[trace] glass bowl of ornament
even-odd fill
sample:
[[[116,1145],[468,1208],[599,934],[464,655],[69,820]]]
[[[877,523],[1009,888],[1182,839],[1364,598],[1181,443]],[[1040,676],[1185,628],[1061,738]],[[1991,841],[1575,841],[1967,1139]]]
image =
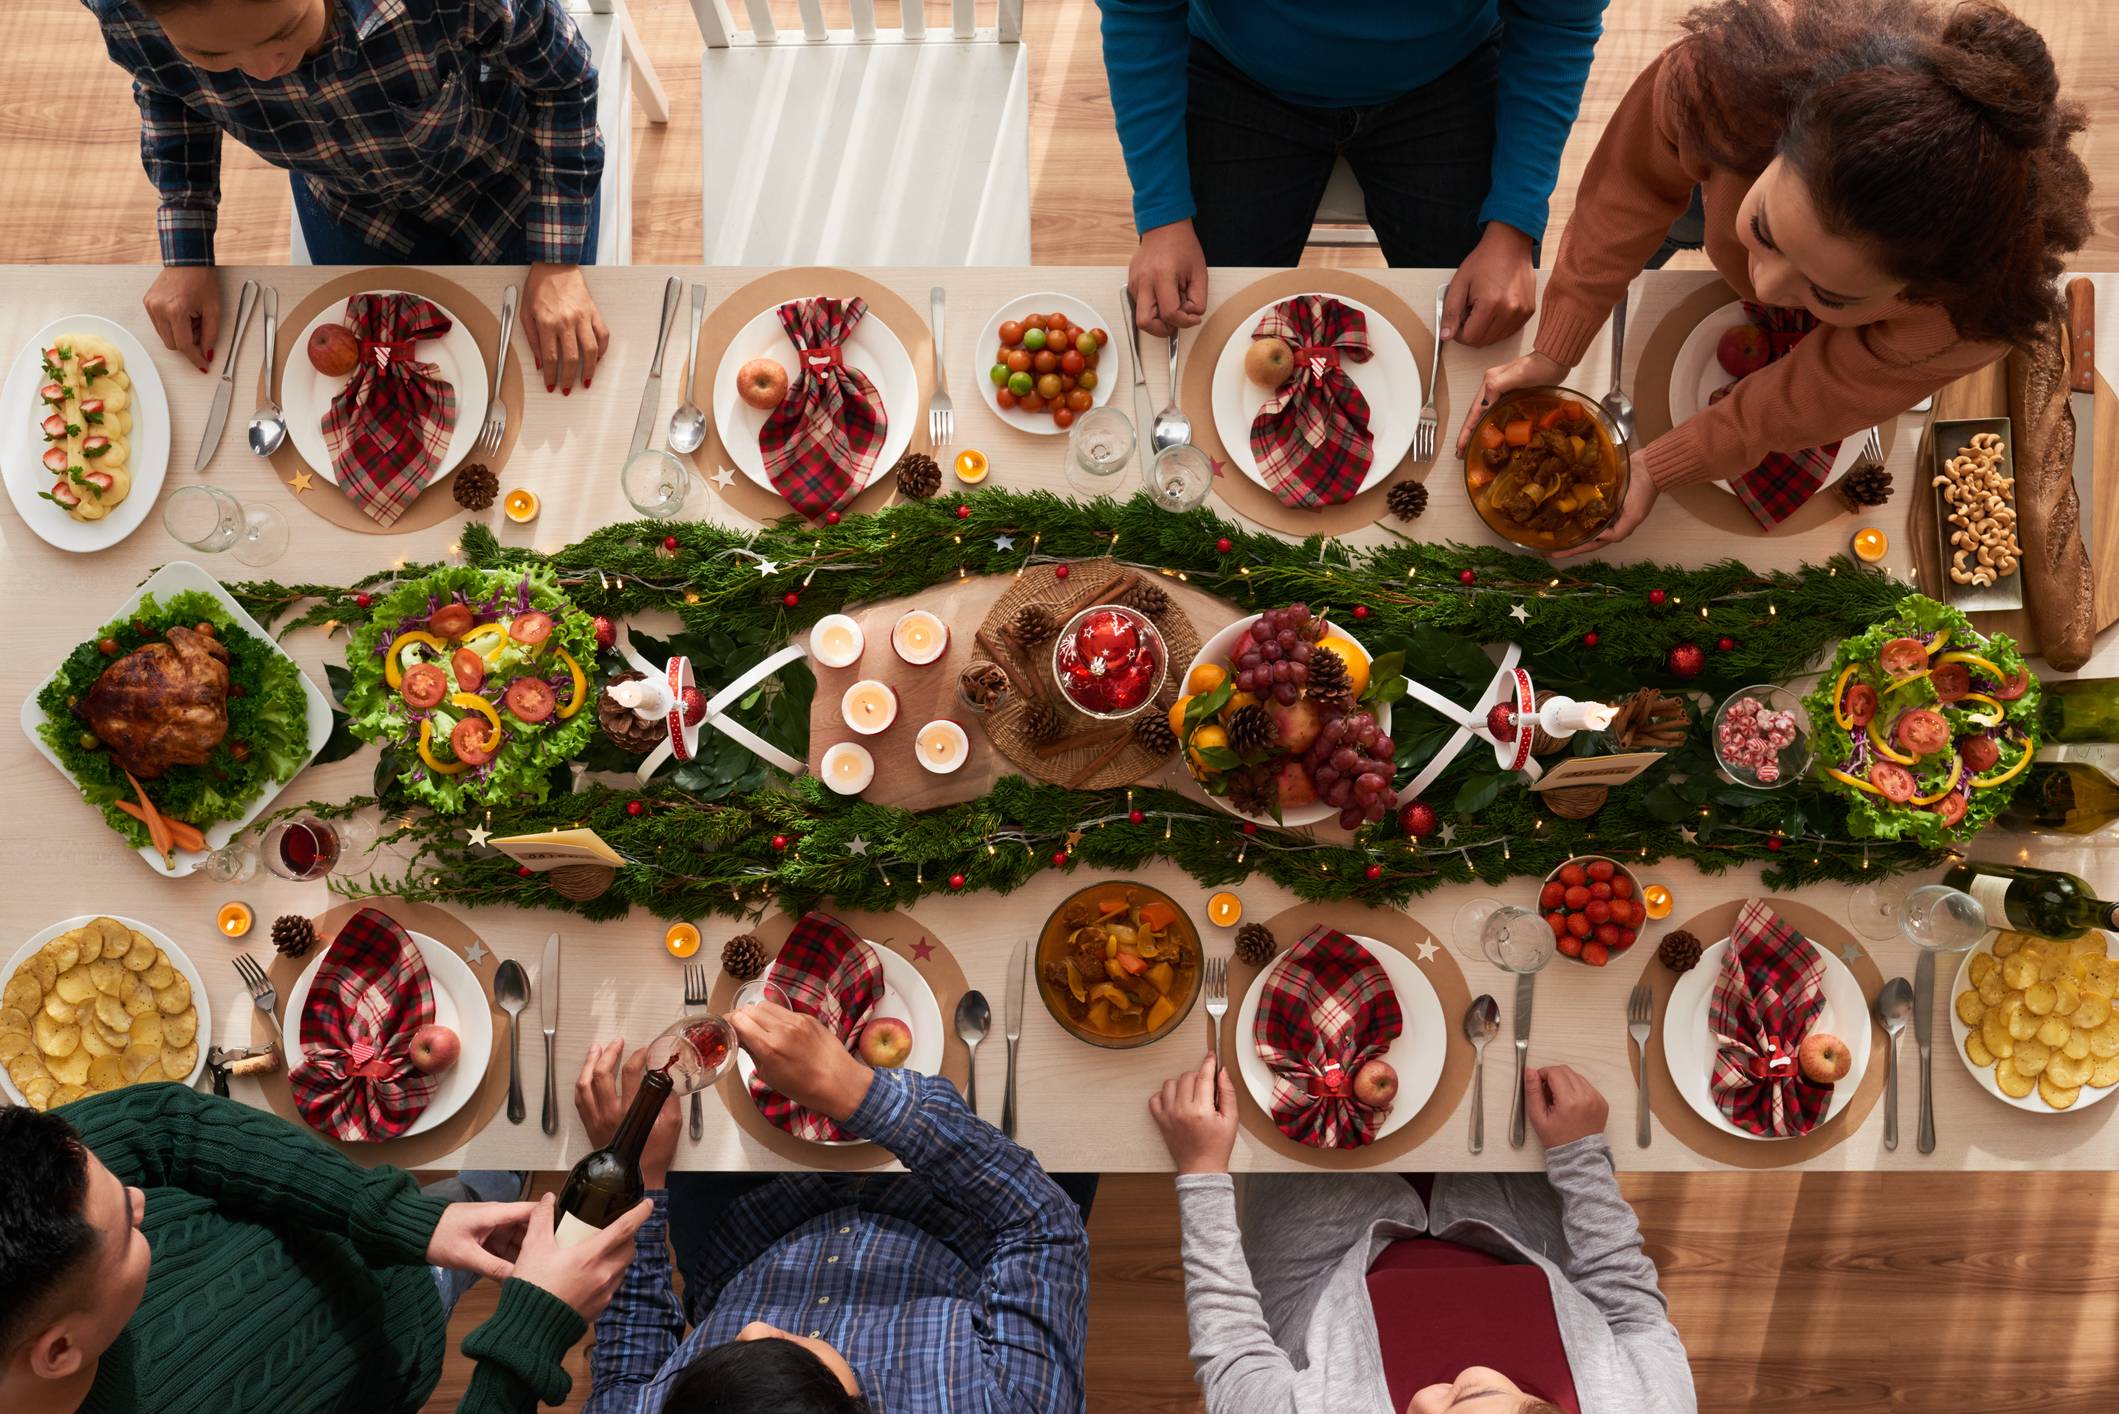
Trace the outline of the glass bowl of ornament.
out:
[[[1647,920],[1640,880],[1626,865],[1607,855],[1583,855],[1570,859],[1546,875],[1538,900],[1538,911],[1556,935],[1558,951],[1573,960],[1595,966],[1606,966],[1612,958],[1631,948]]]
[[[1051,663],[1053,679],[1063,696],[1075,709],[1097,720],[1116,720],[1132,717],[1155,700],[1169,672],[1167,647],[1155,623],[1127,605],[1105,604],[1089,607],[1074,616],[1055,637]]]
[[[1774,683],[1742,688],[1723,700],[1714,718],[1712,736],[1716,758],[1724,778],[1740,786],[1762,792],[1783,789],[1805,775],[1812,761],[1810,721],[1799,695]]]
[[[1159,890],[1132,881],[1106,880],[1072,894],[1053,911],[1042,928],[1033,962],[1039,993],[1057,1024],[1075,1038],[1106,1049],[1127,1049],[1150,1044],[1184,1023],[1198,1001],[1203,951],[1195,925],[1174,900]]]
[[[1627,491],[1631,467],[1626,443],[1616,425],[1594,399],[1563,386],[1518,388],[1504,393],[1474,429],[1464,462],[1467,494],[1486,527],[1520,547],[1546,553],[1573,548],[1593,539],[1618,515]]]

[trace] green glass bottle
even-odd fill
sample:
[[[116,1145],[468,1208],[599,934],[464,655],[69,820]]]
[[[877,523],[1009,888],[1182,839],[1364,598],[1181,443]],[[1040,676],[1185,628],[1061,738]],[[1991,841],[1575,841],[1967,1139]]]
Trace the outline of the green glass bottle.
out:
[[[2038,730],[2043,741],[2119,743],[2119,679],[2103,678],[2042,683]]]
[[[2004,829],[2089,836],[2119,820],[2119,745],[2063,745],[2042,748],[1997,821]]]
[[[610,1144],[585,1156],[572,1170],[558,1200],[555,1215],[557,1243],[563,1247],[572,1246],[604,1228],[637,1205],[645,1189],[639,1161],[657,1117],[674,1086],[667,1070],[645,1070],[630,1106]]]
[[[1984,906],[1990,924],[2061,941],[2073,940],[2095,927],[2119,931],[2119,904],[2096,899],[2090,885],[2074,874],[2025,866],[1974,860],[1954,865],[1944,874],[1942,882],[1972,895]]]

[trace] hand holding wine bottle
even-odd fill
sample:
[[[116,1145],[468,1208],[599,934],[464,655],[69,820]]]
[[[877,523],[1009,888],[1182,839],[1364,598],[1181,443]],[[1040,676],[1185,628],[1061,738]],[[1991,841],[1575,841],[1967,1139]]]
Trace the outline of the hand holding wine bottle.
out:
[[[764,1003],[734,1009],[727,1018],[764,1082],[782,1096],[844,1125],[864,1100],[875,1073],[813,1016]]]
[[[541,1288],[573,1309],[584,1321],[593,1325],[620,1286],[634,1256],[634,1232],[652,1212],[652,1203],[643,1199],[606,1226],[564,1246],[556,1235],[557,1211],[554,1195],[547,1194],[539,1200],[525,1228],[521,1248],[513,1264],[512,1276]]]
[[[641,1093],[648,1049],[637,1050],[619,1066],[626,1047],[621,1040],[590,1047],[575,1085],[576,1110],[591,1140],[601,1149],[612,1146],[634,1097]],[[639,1173],[647,1190],[665,1188],[681,1127],[681,1106],[664,1103],[655,1115],[638,1158]]]

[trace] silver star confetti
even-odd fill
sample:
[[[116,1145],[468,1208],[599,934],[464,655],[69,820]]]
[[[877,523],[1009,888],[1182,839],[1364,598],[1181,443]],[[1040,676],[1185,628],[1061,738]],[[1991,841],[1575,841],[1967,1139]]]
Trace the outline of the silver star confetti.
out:
[[[1422,940],[1416,946],[1419,961],[1425,962],[1431,960],[1436,954],[1438,950],[1437,944],[1430,940]]]
[[[1856,944],[1848,943],[1841,948],[1840,953],[1843,960],[1850,964],[1858,963],[1862,957],[1862,952]]]
[[[1521,623],[1527,623],[1529,615],[1526,606],[1518,602],[1510,611],[1510,617]]]
[[[475,847],[485,847],[491,838],[491,831],[482,825],[470,828],[468,834],[469,843]]]
[[[474,940],[464,950],[464,956],[466,961],[474,965],[478,964],[489,953],[479,941]]]
[[[1683,841],[1689,845],[1697,843],[1697,832],[1689,827],[1682,827],[1679,832]]]
[[[763,558],[758,560],[756,567],[761,576],[769,577],[778,573],[780,569],[777,563],[769,559]]]
[[[733,469],[723,466],[711,473],[709,478],[718,488],[725,489],[732,484],[736,474]]]
[[[997,551],[1011,551],[1014,547],[1014,536],[1007,534],[1002,534],[994,537],[994,544]]]
[[[1443,844],[1451,846],[1455,842],[1457,831],[1453,822],[1448,822],[1443,825],[1440,832],[1440,838]]]
[[[863,837],[857,835],[848,840],[847,847],[849,854],[856,856],[865,856],[869,848],[869,842]]]

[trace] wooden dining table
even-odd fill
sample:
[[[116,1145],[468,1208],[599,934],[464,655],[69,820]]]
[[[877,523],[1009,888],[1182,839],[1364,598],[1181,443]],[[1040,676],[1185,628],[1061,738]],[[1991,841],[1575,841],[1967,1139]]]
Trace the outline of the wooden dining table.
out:
[[[292,534],[285,558],[258,569],[186,550],[163,529],[158,509],[125,541],[95,554],[68,554],[41,541],[12,510],[0,510],[0,601],[8,618],[0,697],[18,703],[159,564],[192,558],[221,578],[341,583],[396,564],[449,560],[465,519],[491,523],[503,544],[554,550],[603,525],[635,518],[619,487],[668,276],[705,283],[709,310],[761,270],[595,267],[585,273],[613,338],[591,388],[550,394],[527,368],[518,442],[501,481],[539,493],[542,512],[530,525],[509,524],[497,507],[403,535],[356,534],[313,515],[243,442],[262,353],[256,328],[242,351],[228,430],[203,476],[190,469],[216,383],[158,343],[140,305],[152,267],[11,267],[0,344],[11,353],[54,318],[91,313],[121,322],[149,346],[169,394],[172,452],[162,494],[202,481],[278,506]],[[144,865],[16,731],[0,742],[7,817],[0,839],[0,958],[47,923],[75,914],[117,913],[154,923],[181,944],[207,978],[216,1041],[249,1044],[252,1006],[229,962],[241,952],[269,958],[268,922],[281,913],[319,914],[335,902],[322,883],[288,883],[263,872],[239,884],[161,877]],[[663,950],[664,922],[639,913],[611,922],[502,908],[453,909],[495,954],[536,970],[546,936],[556,928],[566,946],[557,1040],[563,1122],[549,1138],[536,1121],[543,1062],[528,1010],[523,1058],[531,1118],[517,1125],[500,1116],[442,1161],[444,1167],[566,1169],[591,1146],[569,1103],[572,1079],[593,1042],[645,1042],[680,1012],[681,966]],[[1200,1062],[1207,1042],[1204,1008],[1165,1039],[1134,1050],[1093,1049],[1063,1033],[1032,992],[1020,1039],[1020,1138],[1051,1171],[1158,1171],[1170,1167],[1145,1102],[1164,1079]],[[1882,1106],[1807,1166],[1831,1169],[2111,1169],[2119,1166],[2119,1102],[2048,1114],[2012,1109],[1982,1090],[1950,1042],[1950,957],[1935,998],[1935,1152],[1914,1145],[1917,1071],[1910,1028],[1900,1043],[1904,1142],[1885,1150]],[[1002,424],[983,397],[985,324],[1005,300],[1050,290],[1085,300],[1120,332],[1123,269],[1041,267],[866,271],[922,311],[932,285],[947,290],[946,370],[956,412],[955,446],[983,449],[994,467],[989,485],[1067,493],[1065,437],[1026,434]],[[1651,924],[1641,944],[1602,970],[1559,959],[1539,977],[1530,1063],[1575,1066],[1611,1100],[1613,1148],[1625,1169],[1698,1170],[1716,1166],[1659,1129],[1647,1149],[1632,1143],[1634,1092],[1624,1007],[1659,931]],[[1507,1143],[1511,982],[1452,938],[1452,921],[1466,900],[1489,895],[1529,903],[1534,879],[1442,887],[1406,909],[1452,950],[1470,988],[1501,1001],[1502,1031],[1486,1057],[1486,1147],[1472,1155],[1463,1108],[1392,1166],[1407,1170],[1535,1170],[1540,1147]],[[981,1113],[998,1122],[1005,1078],[1000,1016],[1010,950],[1086,877],[1049,870],[1014,893],[924,897],[910,911],[940,938],[995,1009],[994,1037],[979,1054]],[[1846,551],[1855,516],[1773,536],[1711,530],[1667,496],[1644,528],[1608,555],[1694,566],[1734,556],[1759,569],[1788,569]],[[1453,455],[1454,431],[1485,367],[1527,348],[1529,331],[1486,350],[1447,346],[1442,359],[1449,409],[1425,515],[1400,531],[1426,540],[1497,544],[1469,506]],[[1968,854],[2075,870],[2108,898],[2119,892],[2119,851],[1990,833],[1971,843]],[[750,1137],[710,1098],[703,1137],[679,1141],[680,1169],[786,1169],[792,1162]],[[1677,896],[1671,923],[1765,889],[1752,866],[1711,877],[1675,862],[1642,870]],[[1910,575],[1905,526],[1921,419],[1903,417],[1888,461],[1900,494],[1872,517],[1894,540],[1885,568]],[[1713,276],[1651,271],[1634,285],[1628,375],[1661,316]],[[280,801],[343,800],[368,791],[375,757],[366,750],[294,779]],[[340,272],[305,267],[224,269],[228,309],[245,277],[276,286],[283,310]],[[285,647],[318,685],[346,642],[311,628],[287,635]],[[1201,920],[1211,890],[1168,864],[1139,873]],[[1447,271],[1365,272],[1422,312]],[[494,308],[519,271],[455,268],[443,273]],[[1291,894],[1257,878],[1237,887],[1250,918],[1269,918],[1296,904]],[[1242,1131],[1233,1158],[1239,1171],[1301,1167]],[[232,897],[252,905],[260,927],[239,941],[218,934],[215,910]],[[1609,340],[1599,337],[1572,382],[1595,395],[1610,385]],[[683,516],[750,525],[699,479]],[[1914,975],[1914,948],[1897,938],[1868,944],[1884,975]],[[1105,372],[1116,406],[1131,412],[1131,364],[1123,336]],[[672,342],[657,431],[681,396],[682,326]],[[1802,903],[1845,921],[1849,890],[1826,885],[1802,890]],[[1163,344],[1143,335],[1152,405],[1168,396]],[[2084,675],[2119,674],[2119,637],[2106,634]],[[1215,270],[1214,300],[1232,297],[1265,271]],[[738,924],[700,919],[709,965]],[[2119,276],[2102,277],[2102,308],[2119,312]],[[1392,532],[1369,526],[1344,538],[1367,545]],[[1201,924],[1209,949],[1228,947],[1229,933]],[[234,1093],[257,1102],[255,1082],[236,1079]],[[518,326],[512,356],[530,359]]]

